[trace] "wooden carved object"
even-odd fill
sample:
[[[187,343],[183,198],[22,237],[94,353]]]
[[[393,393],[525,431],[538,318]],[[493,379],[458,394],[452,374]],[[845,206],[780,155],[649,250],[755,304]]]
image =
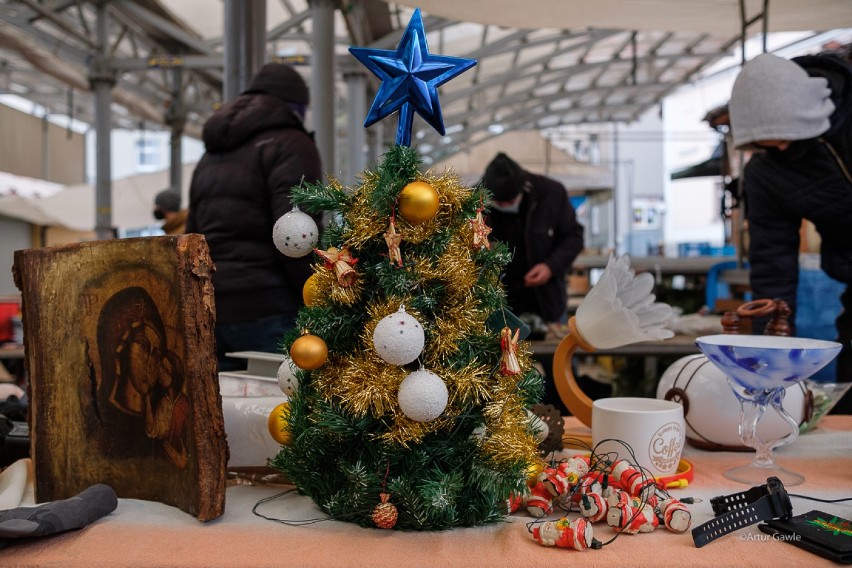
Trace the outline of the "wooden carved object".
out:
[[[721,326],[722,324],[724,334],[739,334],[740,317],[736,311],[725,311],[721,319]]]
[[[790,336],[790,328],[789,319],[792,314],[791,310],[787,302],[781,299],[761,299],[749,302],[740,306],[737,310],[737,315],[743,318],[760,318],[769,316],[770,318],[764,330],[764,335]]]
[[[774,314],[765,328],[764,335],[787,336],[791,335],[789,319],[793,312],[785,300],[777,299],[775,301],[776,306]]]
[[[218,517],[224,512],[227,453],[213,335],[215,316],[212,281],[213,265],[203,235],[187,235],[99,241],[15,252],[13,273],[21,294],[30,395],[29,423],[37,502],[69,498],[95,483],[109,484],[120,497],[159,501],[180,508],[204,521]]]

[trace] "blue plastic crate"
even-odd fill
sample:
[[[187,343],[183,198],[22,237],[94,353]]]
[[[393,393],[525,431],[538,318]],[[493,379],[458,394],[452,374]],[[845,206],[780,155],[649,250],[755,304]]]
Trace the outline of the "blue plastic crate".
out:
[[[834,341],[837,336],[835,320],[842,310],[840,296],[844,289],[845,285],[831,278],[821,270],[811,270],[799,269],[799,283],[797,289],[797,308],[795,320],[796,336]],[[836,378],[836,360],[811,377],[819,382],[834,382]]]
[[[693,257],[706,256],[707,252],[710,248],[710,242],[687,242],[678,244],[678,256],[683,257]]]

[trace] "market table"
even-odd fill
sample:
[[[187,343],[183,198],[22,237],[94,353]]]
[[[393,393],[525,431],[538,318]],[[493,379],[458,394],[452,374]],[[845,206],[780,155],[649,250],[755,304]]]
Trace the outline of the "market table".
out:
[[[664,370],[659,368],[659,357],[670,356],[680,357],[701,352],[695,343],[696,336],[677,334],[673,337],[665,340],[639,342],[612,348],[608,348],[587,352],[578,346],[574,357],[591,356],[591,357],[608,356],[642,357],[643,361],[643,376],[647,380],[656,382]],[[529,345],[535,359],[541,363],[549,375],[553,366],[553,356],[559,344],[562,339],[548,339],[544,340],[529,341]]]
[[[682,356],[701,352],[694,342],[697,336],[677,334],[673,337],[665,340],[658,340],[639,342],[612,348],[603,348],[588,352],[578,346],[576,353],[580,355],[590,354],[596,356],[610,355],[615,356]],[[534,355],[553,355],[561,340],[562,339],[548,339],[544,340],[529,341],[530,348]]]
[[[17,542],[0,551],[0,565],[19,568],[57,566],[101,567],[148,566],[280,568],[286,566],[448,567],[453,566],[526,567],[576,565],[617,567],[648,566],[707,567],[823,566],[836,565],[785,542],[774,540],[752,526],[730,534],[697,550],[689,533],[676,534],[660,528],[649,534],[623,535],[601,550],[577,551],[544,547],[533,541],[525,525],[533,519],[524,514],[508,517],[505,522],[489,526],[422,533],[368,529],[345,523],[327,520],[302,526],[279,524],[253,515],[252,508],[260,499],[278,494],[287,487],[264,485],[231,485],[227,490],[226,513],[219,519],[204,523],[172,507],[153,502],[120,498],[117,510],[83,529],[46,538]],[[852,496],[852,416],[826,416],[817,429],[800,437],[794,444],[776,451],[781,464],[805,473],[806,483],[789,489],[791,493],[830,499]],[[750,460],[751,454],[739,452],[707,452],[687,446],[683,455],[695,466],[695,478],[687,488],[672,490],[674,497],[698,497],[704,501],[690,506],[694,526],[711,519],[710,497],[743,491],[748,487],[728,480],[721,473],[727,468]],[[261,505],[259,511],[268,516],[298,521],[323,517],[308,498],[291,494]],[[852,502],[825,504],[793,497],[794,515],[816,509],[852,520]],[[589,435],[588,430],[572,417],[566,419],[566,435]],[[604,542],[613,534],[610,527],[595,524],[595,537]]]
[[[650,272],[659,277],[665,274],[699,275],[706,274],[708,270],[718,263],[736,261],[736,257],[726,256],[669,257],[657,256],[641,257],[637,256],[631,256],[630,265],[636,272]],[[581,254],[574,261],[572,265],[575,270],[588,270],[594,268],[605,268],[610,257],[606,255],[591,255]]]

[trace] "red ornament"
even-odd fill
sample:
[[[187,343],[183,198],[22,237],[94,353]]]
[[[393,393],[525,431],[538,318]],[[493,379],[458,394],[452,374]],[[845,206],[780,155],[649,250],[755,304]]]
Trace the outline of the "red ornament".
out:
[[[565,516],[558,520],[545,522],[533,529],[533,538],[544,546],[552,546],[564,548],[572,548],[579,551],[586,550],[592,545],[593,537],[593,529],[591,523],[582,518],[570,520]]]
[[[385,529],[390,529],[394,527],[397,521],[398,516],[398,512],[394,504],[388,502],[390,497],[390,493],[381,493],[380,496],[381,501],[374,509],[372,515],[372,520],[377,527]]]
[[[691,527],[691,513],[683,503],[676,499],[670,498],[661,502],[659,506],[663,523],[666,528],[673,532],[685,532]]]
[[[647,502],[655,494],[656,486],[656,482],[654,478],[633,467],[630,463],[625,460],[619,460],[611,465],[612,475],[621,488],[626,491],[631,495]]]
[[[591,492],[582,496],[579,503],[580,512],[584,518],[593,523],[599,522],[607,517],[608,510],[608,506],[606,501],[600,493]]]
[[[506,501],[507,511],[508,515],[514,513],[520,509],[524,504],[524,496],[514,493],[509,495]]]
[[[549,515],[553,510],[553,497],[543,481],[545,477],[543,472],[532,486],[530,486],[530,494],[525,497],[525,505],[530,515],[539,518]]]
[[[640,505],[638,508],[630,504],[626,504],[621,506],[609,507],[607,514],[607,524],[620,532],[628,534],[633,534],[649,532],[653,531],[659,524],[659,520],[653,510],[649,505]]]

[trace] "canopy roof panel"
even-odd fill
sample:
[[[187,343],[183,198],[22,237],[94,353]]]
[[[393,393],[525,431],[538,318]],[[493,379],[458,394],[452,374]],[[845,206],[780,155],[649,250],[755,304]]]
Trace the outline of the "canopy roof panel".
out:
[[[821,31],[852,26],[852,11],[848,0],[771,0],[767,3],[763,0],[539,0],[530,3],[511,0],[406,0],[400,3],[412,6],[442,17],[507,27],[531,29],[550,27],[556,22],[562,27],[694,32],[730,37],[740,34],[742,20],[751,21],[762,16],[764,5],[769,5],[768,31]]]
[[[632,121],[682,84],[694,80],[712,64],[730,53],[740,38],[739,0],[596,0],[540,0],[522,3],[499,0],[421,0],[430,52],[478,60],[478,65],[439,89],[447,135],[442,137],[417,118],[413,139],[429,164],[506,131],[543,129],[567,124]],[[70,116],[92,125],[95,108],[88,80],[101,53],[108,72],[115,72],[112,109],[114,125],[127,128],[164,128],[176,120],[186,120],[186,133],[197,136],[205,119],[222,100],[224,4],[207,0],[160,1],[156,0],[0,0],[0,93],[17,94],[41,106],[46,113]],[[350,45],[395,49],[413,10],[410,6],[371,0],[354,0],[336,12],[336,51],[340,62],[336,89],[337,111],[341,118],[347,107],[343,72],[357,67],[346,49]],[[311,9],[308,0],[268,0],[266,57],[304,58],[300,71],[309,76],[312,35]],[[820,30],[852,25],[849,0],[770,0],[769,29]],[[107,11],[106,45],[98,41],[97,6]],[[763,6],[763,0],[745,2],[749,19]],[[395,123],[384,128],[389,137],[395,132]]]

